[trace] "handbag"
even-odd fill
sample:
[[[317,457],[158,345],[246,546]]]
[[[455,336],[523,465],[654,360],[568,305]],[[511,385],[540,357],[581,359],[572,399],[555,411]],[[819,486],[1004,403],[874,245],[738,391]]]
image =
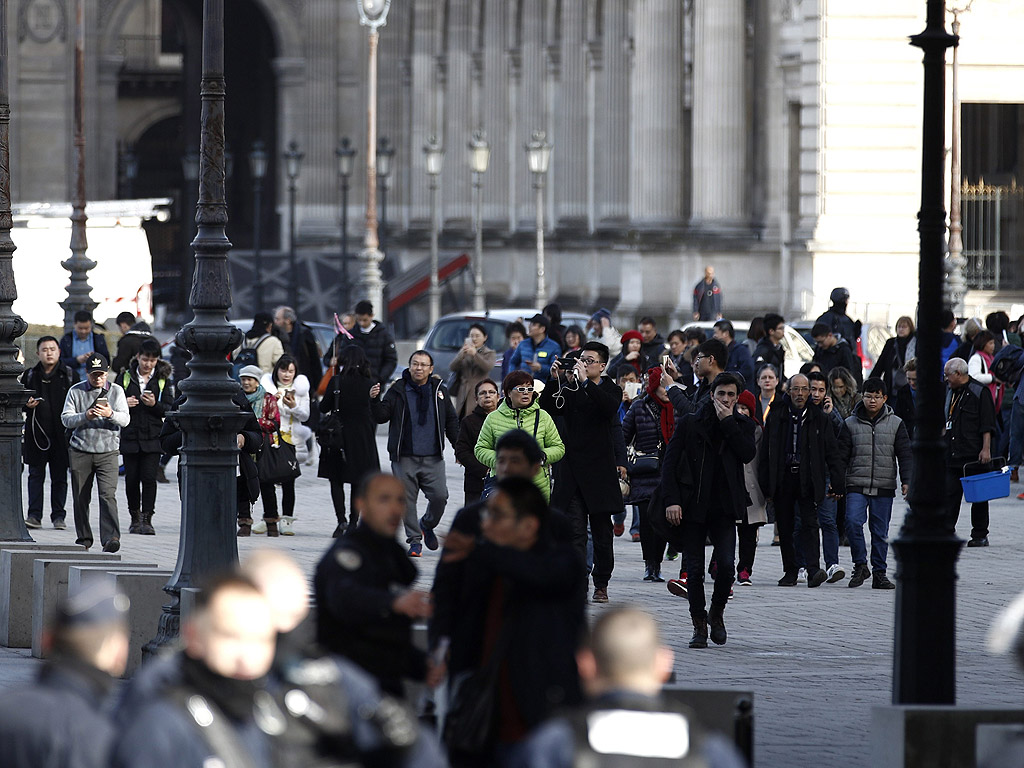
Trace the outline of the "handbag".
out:
[[[260,454],[257,463],[258,474],[261,483],[268,484],[276,484],[292,480],[300,476],[301,472],[296,455],[296,448],[281,437],[280,431],[278,431],[278,445],[266,447]]]
[[[345,458],[344,439],[344,424],[338,411],[339,407],[339,396],[340,390],[335,390],[334,397],[334,407],[329,415],[321,421],[316,430],[317,443],[324,449],[340,452],[343,462]]]
[[[485,755],[493,746],[496,734],[498,703],[498,687],[500,670],[508,643],[507,623],[502,626],[500,635],[490,655],[482,667],[471,674],[459,687],[445,718],[442,736],[443,743],[447,746],[450,755],[475,756]]]
[[[659,450],[655,452],[649,453],[642,452],[637,450],[631,445],[627,447],[627,462],[626,466],[627,472],[630,476],[646,476],[660,473],[661,447],[659,443]]]

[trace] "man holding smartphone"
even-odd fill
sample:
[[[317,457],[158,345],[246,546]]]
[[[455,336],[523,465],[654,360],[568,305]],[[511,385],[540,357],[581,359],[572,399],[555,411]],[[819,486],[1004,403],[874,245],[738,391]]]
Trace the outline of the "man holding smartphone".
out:
[[[94,542],[89,520],[89,501],[94,480],[98,488],[100,515],[100,538],[104,552],[117,552],[121,546],[116,497],[120,432],[130,421],[129,409],[124,390],[118,385],[107,380],[109,366],[106,357],[93,352],[85,361],[86,380],[74,385],[68,391],[61,417],[64,427],[70,430],[69,451],[74,516],[77,536],[76,543],[90,549]]]

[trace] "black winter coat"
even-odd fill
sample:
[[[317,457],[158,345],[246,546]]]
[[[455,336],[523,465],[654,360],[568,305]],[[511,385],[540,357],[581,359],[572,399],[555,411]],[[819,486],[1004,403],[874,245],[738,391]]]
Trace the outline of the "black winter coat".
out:
[[[120,454],[151,453],[161,453],[160,437],[164,418],[167,412],[173,405],[173,387],[170,381],[171,367],[169,363],[159,359],[145,390],[154,393],[155,403],[151,406],[144,405],[141,399],[142,390],[137,374],[138,364],[136,360],[132,360],[128,369],[113,380],[124,389],[126,397],[135,397],[139,399],[138,405],[129,409],[131,422],[121,430],[120,441]]]
[[[155,339],[149,325],[143,321],[139,321],[126,333],[119,339],[115,356],[110,362],[111,375],[118,375],[126,369],[138,353],[144,340],[148,338]]]
[[[325,354],[323,360],[324,367],[330,367],[331,357],[336,357],[339,351],[350,344],[356,344],[362,347],[370,365],[372,375],[375,380],[385,384],[389,381],[397,366],[397,353],[393,336],[383,323],[375,320],[372,329],[367,333],[363,333],[359,327],[352,328],[352,340],[339,333]]]
[[[464,490],[467,504],[471,503],[479,498],[483,491],[485,478],[489,469],[476,458],[474,449],[487,413],[479,405],[462,420],[458,437],[454,446],[456,459],[465,469],[464,484]]]
[[[55,658],[43,666],[34,685],[18,690],[7,690],[0,705],[0,754],[5,768],[39,768],[43,766],[59,766],[63,768],[110,768],[110,751],[117,737],[113,725],[105,713],[108,693],[116,682],[107,675],[76,660]]]
[[[567,510],[577,490],[581,493],[588,511],[592,514],[602,513],[613,514],[623,511],[622,495],[618,484],[615,429],[621,434],[621,425],[618,418],[618,408],[622,401],[622,391],[608,376],[603,376],[597,385],[588,381],[576,390],[562,389],[563,398],[555,399],[557,387],[553,381],[545,388],[540,397],[540,406],[555,418],[566,447],[565,457],[553,467],[554,485],[550,503],[554,507]]]
[[[408,407],[405,389],[406,385],[404,378],[400,378],[391,386],[383,397],[371,401],[371,410],[376,423],[389,423],[388,449],[390,461],[397,462],[402,454],[402,443],[408,417]],[[448,396],[447,390],[439,378],[431,377],[429,381],[433,394],[432,399],[435,409],[435,422],[438,432],[438,455],[442,457],[445,436],[454,447],[458,437],[459,423],[452,398]]]
[[[48,457],[53,458],[55,452],[67,463],[67,441],[60,417],[68,390],[79,380],[77,374],[73,369],[58,363],[48,378],[44,377],[42,363],[37,363],[34,367],[24,372],[20,378],[21,383],[37,397],[44,399],[34,409],[25,408],[25,422],[22,458],[25,465],[37,465],[45,463]]]
[[[320,355],[317,345],[315,336],[311,328],[302,323],[296,323],[288,340],[289,351],[297,360],[298,373],[305,375],[313,388],[315,390],[324,373],[321,363]]]
[[[861,361],[856,355],[848,342],[844,339],[840,339],[831,347],[827,349],[816,347],[813,360],[820,365],[823,374],[827,377],[834,368],[842,366],[851,372],[859,387],[863,382],[863,375]]]
[[[719,420],[712,401],[708,401],[700,410],[684,417],[677,427],[666,450],[661,482],[661,516],[667,506],[677,505],[681,507],[684,522],[704,523],[712,506],[720,506],[737,521],[745,520],[749,500],[744,481],[744,465],[754,459],[756,451],[755,435],[756,425],[750,418],[736,413]]]
[[[808,401],[804,419],[798,439],[800,458],[800,482],[803,493],[812,497],[816,503],[822,500],[826,495],[825,479],[828,472],[833,490],[841,493],[845,488],[846,468],[835,431],[829,416]],[[776,398],[766,420],[759,456],[759,482],[766,499],[775,497],[780,486],[782,476],[787,470],[787,442],[791,403],[789,395]]]
[[[646,394],[634,400],[622,421],[622,430],[624,442],[627,446],[632,445],[636,451],[646,454],[656,453],[663,461],[667,445],[661,432],[660,415],[663,406],[657,399]],[[630,493],[625,502],[632,504],[650,499],[660,483],[660,472],[643,475],[630,474]],[[677,426],[685,411],[677,412],[675,419]]]
[[[342,420],[345,455],[344,459],[338,451],[325,448],[321,450],[317,477],[327,478],[336,483],[358,484],[366,474],[380,471],[380,464],[375,437],[375,423],[372,418],[369,391],[374,382],[360,375],[335,375],[319,404],[320,412],[325,415],[337,410]]]
[[[417,570],[402,547],[391,537],[383,537],[363,524],[338,539],[318,564],[314,579],[317,609],[317,639],[324,648],[348,658],[376,677],[384,691],[402,696],[402,679],[422,680],[426,670],[424,653],[412,644],[412,618],[393,611],[391,606],[398,592],[411,586],[417,578]]]
[[[983,434],[996,432],[997,426],[994,404],[988,387],[970,378],[967,383],[958,391],[961,395],[953,408],[953,390],[947,389],[943,413],[951,423],[945,434],[945,441],[947,449],[947,466],[951,468],[956,467],[962,469],[964,464],[977,461],[983,445]]]
[[[781,344],[777,348],[767,337],[763,337],[758,343],[753,354],[754,378],[747,383],[747,389],[755,394],[759,393],[756,380],[761,368],[766,364],[772,364],[777,368],[780,382],[785,379],[785,351]]]

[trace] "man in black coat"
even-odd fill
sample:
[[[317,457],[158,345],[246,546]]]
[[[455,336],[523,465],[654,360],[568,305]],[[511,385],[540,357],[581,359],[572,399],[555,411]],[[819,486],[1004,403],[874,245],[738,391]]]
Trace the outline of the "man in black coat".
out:
[[[128,601],[108,582],[97,582],[62,603],[55,623],[43,637],[49,648],[49,657],[42,667],[34,684],[20,690],[5,690],[0,706],[0,759],[5,768],[40,768],[45,765],[65,768],[109,768],[110,752],[118,736],[107,714],[110,698],[116,689],[116,677],[123,674],[129,651],[127,619]]]
[[[288,306],[280,306],[275,309],[273,322],[275,326],[288,341],[288,350],[296,358],[298,373],[305,375],[310,383],[311,387],[315,390],[324,373],[314,333],[308,325],[300,322],[294,309]]]
[[[367,476],[356,492],[353,504],[359,514],[359,526],[339,537],[317,566],[314,583],[317,606],[317,633],[319,642],[326,648],[350,659],[375,677],[383,690],[399,697],[403,696],[403,680],[423,680],[426,674],[426,656],[412,644],[412,622],[431,616],[429,593],[408,589],[417,579],[417,570],[394,538],[405,516],[406,496],[403,483],[396,477],[379,473]]]
[[[662,357],[668,353],[665,340],[657,329],[656,322],[652,317],[646,316],[641,318],[638,324],[638,329],[642,338],[641,352],[649,360],[649,366],[660,365]]]
[[[355,309],[356,325],[352,328],[350,336],[339,333],[323,357],[324,367],[335,366],[338,352],[349,344],[356,344],[362,347],[370,364],[372,377],[383,385],[389,381],[397,366],[397,353],[393,336],[384,324],[374,319],[374,309],[371,302],[364,300],[356,304]]]
[[[605,373],[608,361],[608,349],[603,343],[591,341],[585,344],[571,369],[566,370],[558,363],[553,364],[551,379],[540,396],[540,406],[556,419],[566,447],[566,456],[554,466],[554,484],[551,500],[552,506],[565,511],[573,526],[573,538],[581,560],[586,561],[588,521],[593,541],[594,561],[593,573],[594,602],[608,602],[607,587],[614,567],[612,514],[622,511],[622,496],[619,488],[614,431],[622,432],[617,413],[622,400],[622,391]]]
[[[806,376],[798,374],[789,379],[789,387],[779,406],[772,407],[765,424],[759,455],[759,483],[767,501],[773,499],[778,526],[784,573],[778,586],[796,586],[798,573],[794,548],[794,526],[797,513],[801,521],[801,544],[808,574],[807,585],[812,588],[820,586],[827,578],[826,572],[820,568],[819,528],[816,509],[827,492],[841,498],[845,485],[846,469],[830,418],[810,401],[810,384]],[[826,488],[826,477],[830,478],[832,488]]]
[[[60,363],[59,343],[54,336],[43,336],[37,342],[38,363],[20,376],[20,381],[32,394],[25,406],[25,425],[22,455],[23,461],[28,467],[28,504],[26,526],[34,530],[41,527],[44,500],[43,487],[47,466],[49,466],[51,491],[50,495],[51,521],[56,529],[66,529],[66,504],[68,484],[69,458],[65,430],[60,417],[68,389],[78,381],[77,374],[69,367]]]
[[[755,394],[758,394],[757,378],[760,370],[765,364],[772,364],[777,368],[780,381],[784,379],[785,350],[782,343],[785,333],[785,325],[783,317],[777,314],[769,313],[764,316],[764,325],[765,335],[758,343],[753,353],[754,378],[747,383],[747,389]]]
[[[861,321],[855,321],[846,313],[850,296],[849,290],[843,287],[833,289],[830,295],[830,308],[817,319],[816,323],[825,324],[833,333],[847,341],[853,348],[861,332]]]
[[[821,367],[823,373],[827,378],[833,369],[840,366],[845,367],[853,376],[859,387],[863,381],[863,374],[861,362],[846,339],[836,336],[824,323],[818,323],[813,326],[811,333],[816,343],[813,360]]]
[[[714,337],[726,345],[728,353],[726,369],[728,371],[739,373],[743,380],[743,385],[745,389],[747,384],[754,380],[754,363],[749,349],[746,344],[735,339],[735,331],[731,322],[727,320],[720,320],[714,324]]]
[[[745,518],[748,499],[744,481],[744,465],[755,458],[755,424],[751,419],[735,412],[735,405],[743,388],[741,378],[731,371],[717,375],[711,385],[712,397],[695,412],[685,416],[674,431],[664,458],[661,490],[665,521],[675,543],[684,554],[688,570],[687,594],[694,632],[690,648],[707,648],[709,621],[713,643],[724,644],[727,638],[724,622],[724,613],[735,571],[736,522]],[[706,611],[706,601],[703,583],[705,544],[708,538],[713,542],[717,567],[710,614]]]
[[[457,609],[448,614],[453,621],[442,632],[451,639],[448,665],[431,670],[430,683],[439,682],[446,670],[454,676],[498,664],[495,728],[488,745],[492,751],[524,739],[528,731],[560,707],[573,705],[582,700],[574,652],[584,626],[584,563],[561,531],[565,524],[550,510],[539,490],[529,477],[518,476],[499,479],[480,519],[480,537],[463,537],[460,546],[447,546],[437,580],[450,579],[451,583],[434,585],[440,594],[457,599]],[[450,755],[454,766],[497,765],[493,754],[465,755],[453,750]],[[456,699],[456,708],[465,705]]]
[[[160,359],[160,345],[155,339],[146,339],[140,344],[139,352],[126,369],[116,377],[125,392],[131,421],[121,432],[120,449],[125,469],[125,488],[131,524],[129,534],[155,535],[152,520],[155,510],[158,464],[161,453],[160,436],[165,415],[173,404],[173,387],[170,381],[171,365]]]
[[[136,316],[129,312],[122,312],[115,318],[122,335],[117,344],[117,351],[111,362],[111,372],[119,376],[129,365],[138,353],[144,340],[149,339],[155,340],[150,327],[145,321],[138,320]]]

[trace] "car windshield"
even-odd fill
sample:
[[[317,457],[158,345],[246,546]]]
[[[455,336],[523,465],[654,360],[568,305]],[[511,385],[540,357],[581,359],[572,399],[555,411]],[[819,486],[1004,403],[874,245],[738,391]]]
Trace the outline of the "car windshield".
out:
[[[489,319],[452,318],[452,319],[439,321],[425,344],[428,349],[443,351],[456,351],[462,348],[467,338],[471,324],[481,324],[487,331],[488,338],[485,345],[500,352],[506,348],[507,344],[504,334],[505,322]]]

